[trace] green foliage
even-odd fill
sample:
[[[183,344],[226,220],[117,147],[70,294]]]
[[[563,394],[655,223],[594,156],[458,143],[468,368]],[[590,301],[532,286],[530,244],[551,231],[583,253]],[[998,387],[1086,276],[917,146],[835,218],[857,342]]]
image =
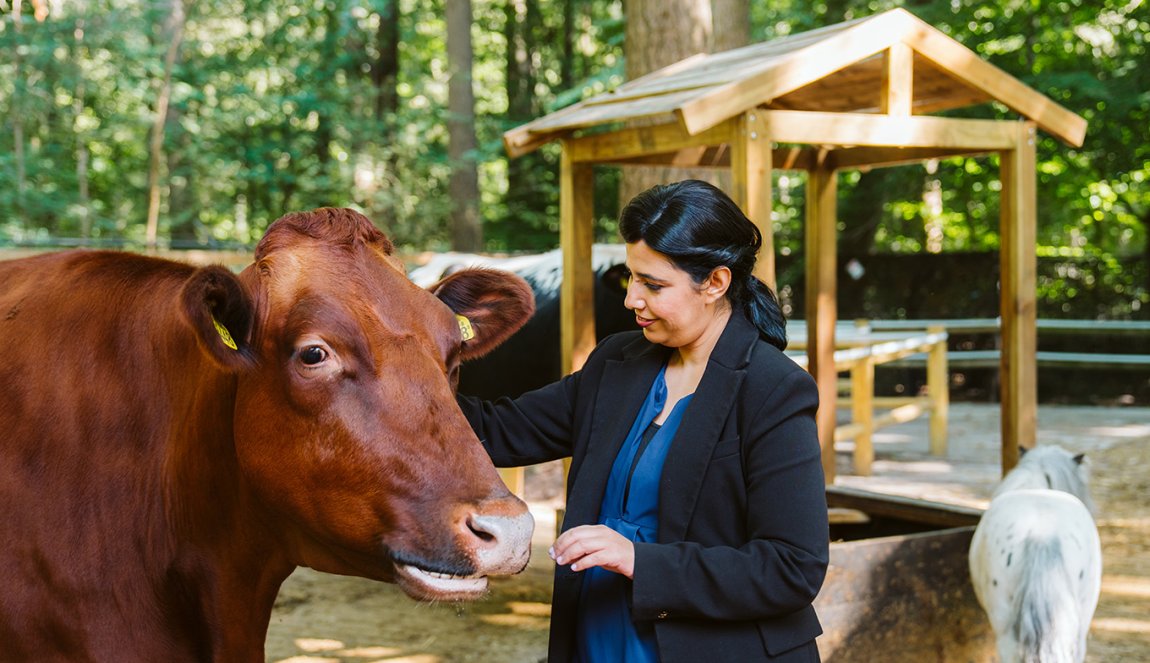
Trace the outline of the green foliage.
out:
[[[249,245],[283,212],[323,205],[347,205],[365,210],[406,250],[449,249],[447,94],[444,0],[227,0],[186,2],[187,22],[173,79],[170,113],[163,138],[161,234],[171,245]],[[997,4],[964,0],[781,0],[752,4],[752,38],[758,42],[903,6],[996,65],[1090,121],[1084,147],[1072,149],[1041,132],[1038,147],[1038,253],[1044,256],[1086,261],[1098,274],[1065,282],[1056,275],[1040,282],[1043,298],[1063,302],[1085,283],[1128,291],[1130,305],[1114,314],[1134,315],[1150,306],[1145,277],[1132,278],[1122,265],[1146,256],[1150,204],[1150,68],[1146,66],[1150,18],[1139,0],[1008,0]],[[18,25],[8,2],[0,4],[0,243],[141,243],[147,204],[149,136],[164,71],[166,2],[123,0],[53,3],[49,19],[38,23],[27,11]],[[472,0],[475,110],[484,233],[489,251],[543,250],[558,245],[558,147],[552,144],[522,159],[507,160],[502,145],[503,132],[623,82],[623,2],[614,0]],[[847,174],[840,177],[840,243],[843,254],[995,251],[998,246],[998,163],[984,156]],[[802,253],[804,178],[796,172],[775,172],[773,224],[780,256]],[[391,3],[398,3],[399,59],[394,109],[379,110],[380,25],[387,25]],[[613,240],[619,172],[603,167],[596,173],[597,240]],[[1014,114],[998,105],[964,109],[966,117],[1007,118]]]

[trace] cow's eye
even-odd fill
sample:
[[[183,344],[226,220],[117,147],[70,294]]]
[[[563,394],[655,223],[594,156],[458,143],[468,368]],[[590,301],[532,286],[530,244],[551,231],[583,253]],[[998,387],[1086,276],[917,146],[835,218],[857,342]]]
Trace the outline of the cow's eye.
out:
[[[306,365],[312,366],[320,364],[327,358],[328,354],[325,349],[317,345],[314,345],[303,348],[300,352],[300,360]]]

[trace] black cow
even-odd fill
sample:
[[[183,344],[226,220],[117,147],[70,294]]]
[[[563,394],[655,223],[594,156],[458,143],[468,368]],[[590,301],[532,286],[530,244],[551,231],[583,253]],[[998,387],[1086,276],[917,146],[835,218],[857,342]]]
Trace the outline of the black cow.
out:
[[[515,273],[526,280],[534,291],[536,308],[533,316],[516,334],[485,356],[468,362],[461,369],[459,388],[461,393],[487,399],[509,396],[513,397],[561,378],[560,315],[560,290],[562,279],[562,255],[559,249],[547,253],[501,258],[455,252],[436,255],[424,265],[410,272],[409,277],[418,284],[426,286],[459,269],[477,266],[497,268]],[[619,331],[637,328],[633,314],[624,307],[626,284],[625,249],[623,244],[597,244],[593,246],[592,263],[595,275],[594,292],[596,340]]]

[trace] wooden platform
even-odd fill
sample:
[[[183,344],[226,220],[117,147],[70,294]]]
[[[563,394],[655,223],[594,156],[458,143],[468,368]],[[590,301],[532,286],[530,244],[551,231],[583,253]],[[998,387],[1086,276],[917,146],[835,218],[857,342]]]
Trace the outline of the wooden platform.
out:
[[[931,455],[929,447],[929,421],[918,419],[875,431],[873,439],[875,457],[871,476],[852,475],[851,442],[841,443],[839,450],[839,472],[834,485],[984,509],[1001,477],[999,454],[1001,439],[998,404],[952,403],[949,408],[947,453],[942,456]],[[1150,459],[1150,408],[1135,407],[1060,406],[1044,405],[1038,408],[1037,444],[1058,444],[1068,449],[1086,454],[1132,440],[1147,440]]]

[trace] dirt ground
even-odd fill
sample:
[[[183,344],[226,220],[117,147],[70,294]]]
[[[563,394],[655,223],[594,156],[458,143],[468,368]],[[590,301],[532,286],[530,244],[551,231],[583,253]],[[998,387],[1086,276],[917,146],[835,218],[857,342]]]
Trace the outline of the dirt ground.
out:
[[[531,663],[545,660],[552,565],[544,553],[554,533],[554,491],[559,482],[556,467],[533,468],[528,477],[528,494],[537,522],[533,559],[525,572],[515,577],[493,580],[488,598],[469,604],[424,604],[411,601],[392,585],[298,570],[282,587],[270,627],[266,647],[267,661],[278,663],[423,663],[468,662]],[[1150,408],[1051,407],[1039,408],[1039,444],[1057,444],[1074,451],[1086,453],[1091,462],[1104,560],[1103,592],[1093,621],[1087,659],[1088,663],[1150,661]],[[953,403],[950,414],[948,453],[943,459],[926,454],[926,423],[918,420],[879,431],[875,437],[876,458],[871,477],[850,476],[850,444],[841,446],[838,483],[882,492],[983,507],[998,480],[998,406]]]

